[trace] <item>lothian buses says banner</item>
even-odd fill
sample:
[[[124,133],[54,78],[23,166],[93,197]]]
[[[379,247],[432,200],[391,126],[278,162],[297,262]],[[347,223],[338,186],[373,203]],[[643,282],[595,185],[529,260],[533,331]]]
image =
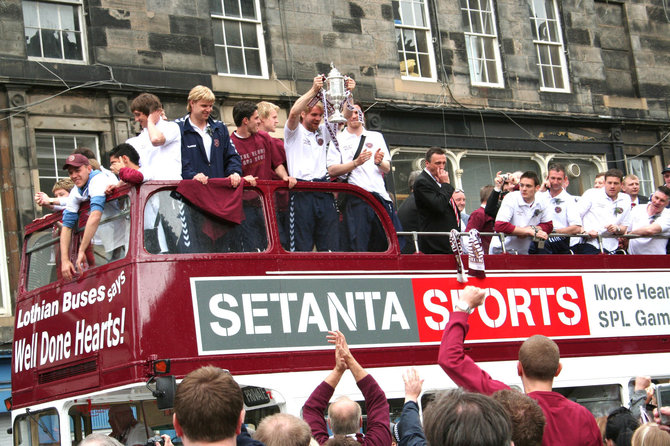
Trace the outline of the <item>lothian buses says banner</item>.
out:
[[[323,349],[327,330],[340,330],[345,334],[350,345],[356,347],[439,343],[458,293],[467,285],[479,286],[486,289],[486,301],[469,318],[468,342],[488,342],[520,340],[536,333],[557,338],[609,337],[670,334],[670,288],[663,273],[638,272],[616,275],[597,273],[506,276],[471,279],[468,284],[461,284],[452,276],[306,276],[283,278],[253,277],[203,277],[191,279],[191,289],[199,353],[204,355],[248,352]]]

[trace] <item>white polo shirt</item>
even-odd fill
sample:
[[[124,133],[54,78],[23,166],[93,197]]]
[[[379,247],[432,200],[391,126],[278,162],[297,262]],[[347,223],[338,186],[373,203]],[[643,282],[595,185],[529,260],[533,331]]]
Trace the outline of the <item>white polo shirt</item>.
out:
[[[612,224],[616,225],[629,227],[630,221],[631,201],[629,195],[621,192],[613,199],[608,196],[604,187],[590,189],[585,192],[577,204],[577,210],[582,219],[582,223],[583,230],[587,232],[594,230],[601,234],[607,234],[607,226]],[[603,248],[609,251],[615,251],[618,247],[618,240],[615,238],[603,238]],[[592,239],[587,242],[597,248],[599,248],[597,239]],[[576,239],[578,244],[580,239]]]
[[[162,132],[165,138],[165,143],[160,146],[154,146],[151,142],[147,128],[144,128],[138,136],[129,139],[125,142],[130,144],[136,149],[140,156],[140,162],[141,170],[147,179],[162,180],[181,180],[182,163],[181,162],[181,132],[178,124],[174,122],[170,122],[160,119],[156,126],[158,130]]]
[[[670,209],[663,209],[663,211],[652,219],[647,212],[648,205],[640,205],[636,206],[631,210],[629,231],[649,225],[654,222],[659,224],[662,230],[660,235],[670,235]],[[661,238],[646,238],[629,239],[628,254],[666,254],[666,246],[669,239]]]
[[[547,213],[546,204],[543,200],[536,199],[531,203],[527,203],[523,198],[520,191],[514,191],[507,194],[503,200],[500,208],[496,217],[496,221],[508,222],[519,227],[536,226],[543,222],[547,222],[550,220]],[[520,254],[527,254],[533,237],[527,237],[521,238],[514,236],[506,236],[505,241],[505,247],[508,252],[515,251]],[[493,237],[490,244],[489,253],[494,255],[503,251],[498,237]]]
[[[384,157],[383,160],[390,162],[390,155],[387,146],[383,137],[380,132],[368,131],[364,129],[362,135],[366,136],[361,153],[365,150],[372,152],[372,157],[367,161],[350,172],[348,179],[348,183],[356,185],[368,191],[380,194],[385,200],[390,201],[390,197],[385,188],[384,179],[381,169],[374,162],[374,155],[378,149],[381,149]],[[339,152],[333,142],[330,141],[327,158],[327,166],[352,162],[360,141],[359,135],[349,132],[346,128],[336,136],[339,143]]]
[[[554,229],[560,229],[575,225],[581,226],[582,222],[576,208],[575,198],[564,189],[557,196],[552,198],[549,191],[541,192],[536,195],[536,199],[541,200],[545,203],[548,218],[552,220]]]
[[[316,132],[311,132],[306,129],[302,123],[299,123],[295,130],[290,130],[285,124],[284,133],[284,146],[287,159],[288,169],[289,175],[301,180],[309,180],[325,178],[327,175],[327,148],[331,138],[329,133],[324,123],[320,124]]]

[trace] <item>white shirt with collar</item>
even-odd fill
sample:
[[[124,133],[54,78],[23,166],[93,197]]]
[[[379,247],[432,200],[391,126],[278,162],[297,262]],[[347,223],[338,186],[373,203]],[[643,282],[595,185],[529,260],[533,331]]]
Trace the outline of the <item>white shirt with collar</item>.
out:
[[[138,136],[128,139],[126,142],[134,147],[140,156],[140,162],[141,170],[145,175],[152,179],[159,180],[182,180],[181,173],[182,168],[181,157],[181,133],[178,123],[166,121],[161,118],[156,125],[157,129],[165,136],[165,144],[158,146],[154,146],[151,142],[147,127]]]
[[[670,209],[663,209],[663,211],[655,216],[648,215],[647,209],[650,204],[635,206],[631,211],[629,232],[636,229],[655,223],[661,225],[661,231],[660,235],[670,236]],[[665,238],[643,238],[629,239],[628,254],[657,254],[661,255],[666,254],[666,246],[669,240]]]
[[[547,222],[550,220],[547,212],[545,201],[536,199],[532,202],[528,204],[521,195],[521,191],[514,191],[507,194],[503,200],[496,217],[496,221],[508,222],[518,227],[536,226],[543,222]],[[520,254],[527,254],[532,241],[531,237],[520,238],[515,236],[506,236],[505,241],[505,245],[507,252],[515,251]],[[493,237],[490,244],[489,253],[494,255],[503,251],[498,237]]]
[[[577,210],[582,219],[582,227],[585,232],[596,231],[600,234],[608,234],[607,226],[612,224],[615,225],[628,227],[630,223],[631,201],[629,195],[621,192],[613,199],[608,196],[604,187],[590,189],[585,192],[577,204]],[[603,248],[608,251],[615,251],[618,247],[618,240],[614,237],[603,238]],[[598,239],[591,239],[586,242],[599,249]],[[581,239],[575,239],[577,242]]]
[[[541,192],[536,195],[536,199],[539,199],[545,202],[548,218],[552,220],[554,229],[560,229],[576,225],[581,226],[582,222],[576,208],[575,198],[564,189],[555,197],[551,197],[550,191]]]
[[[295,130],[290,130],[286,125],[284,129],[284,146],[286,154],[289,175],[297,179],[304,180],[322,179],[327,177],[327,159],[328,145],[331,140],[329,133],[324,123],[320,124],[316,132],[311,132],[306,129],[302,123],[299,123]]]
[[[390,197],[385,187],[383,174],[379,167],[374,162],[374,155],[378,149],[381,149],[384,156],[383,160],[390,162],[390,155],[387,146],[383,137],[380,132],[368,131],[364,129],[362,135],[366,136],[361,152],[367,150],[372,153],[372,157],[367,161],[350,172],[348,179],[348,183],[356,185],[370,192],[375,192],[379,194],[387,201],[391,201]],[[357,150],[361,137],[356,134],[349,132],[346,128],[337,135],[339,146],[339,152],[333,142],[330,141],[327,158],[327,166],[348,163],[352,161]]]

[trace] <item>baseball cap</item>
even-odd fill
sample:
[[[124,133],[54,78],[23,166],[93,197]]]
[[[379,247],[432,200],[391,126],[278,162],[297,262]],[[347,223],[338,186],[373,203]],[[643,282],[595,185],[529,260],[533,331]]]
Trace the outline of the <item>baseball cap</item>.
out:
[[[72,154],[67,157],[66,162],[63,166],[63,170],[66,170],[69,166],[76,167],[84,166],[89,164],[89,160],[84,155],[80,154]]]
[[[666,166],[662,171],[661,174],[664,174],[670,172],[670,165]]]

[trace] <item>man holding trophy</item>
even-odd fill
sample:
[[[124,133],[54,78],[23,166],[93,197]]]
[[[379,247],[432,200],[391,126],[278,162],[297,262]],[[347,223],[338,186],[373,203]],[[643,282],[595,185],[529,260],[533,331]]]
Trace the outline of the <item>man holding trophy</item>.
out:
[[[290,111],[284,129],[284,144],[286,153],[289,175],[301,181],[330,181],[327,169],[327,150],[329,142],[335,138],[336,125],[325,123],[321,123],[324,113],[323,97],[333,103],[337,113],[345,97],[344,86],[349,92],[355,88],[354,79],[344,79],[334,68],[329,75],[340,83],[330,82],[329,92],[323,94],[324,77],[320,75],[314,78],[312,88],[296,101]],[[320,192],[292,192],[289,205],[289,251],[312,251],[315,244],[318,251],[339,251],[338,216],[333,194]]]

